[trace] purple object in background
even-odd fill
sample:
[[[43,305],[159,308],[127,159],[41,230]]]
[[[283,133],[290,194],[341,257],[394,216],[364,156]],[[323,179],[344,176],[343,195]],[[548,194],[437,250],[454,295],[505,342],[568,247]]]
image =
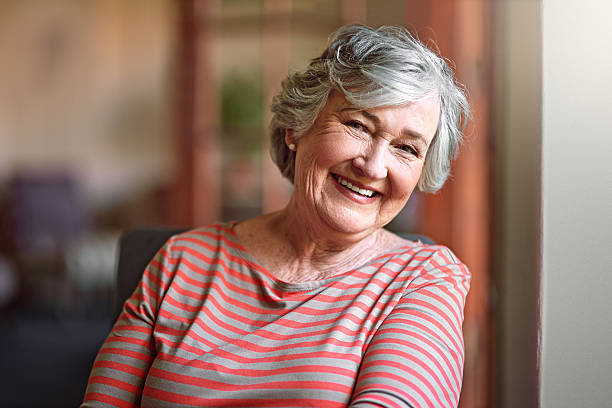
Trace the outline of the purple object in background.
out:
[[[36,174],[32,173],[19,175],[14,178],[10,186],[12,227],[14,232],[15,248],[19,254],[29,256],[54,255],[68,244],[71,240],[88,230],[89,224],[87,213],[79,197],[76,182],[68,173],[58,173]]]

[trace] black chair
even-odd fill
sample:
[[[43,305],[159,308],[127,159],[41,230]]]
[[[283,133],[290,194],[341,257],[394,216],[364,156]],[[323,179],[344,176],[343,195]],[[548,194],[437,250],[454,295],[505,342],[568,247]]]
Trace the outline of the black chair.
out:
[[[187,229],[173,228],[140,228],[130,230],[124,233],[121,237],[119,244],[119,254],[117,266],[116,280],[116,284],[113,297],[113,311],[114,321],[118,317],[124,302],[132,293],[136,287],[147,265],[157,252],[170,237],[185,231]],[[406,239],[413,241],[420,241],[426,244],[436,244],[432,239],[422,235],[401,233],[399,235]]]

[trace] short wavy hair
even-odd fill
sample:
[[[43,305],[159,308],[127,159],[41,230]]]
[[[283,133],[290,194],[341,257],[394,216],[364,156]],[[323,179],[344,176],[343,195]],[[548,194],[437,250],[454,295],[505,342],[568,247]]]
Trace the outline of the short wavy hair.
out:
[[[340,28],[330,36],[327,48],[320,57],[313,59],[305,70],[289,74],[283,82],[281,91],[273,98],[271,107],[272,117],[270,125],[271,151],[272,158],[284,176],[293,182],[295,170],[295,152],[287,148],[285,141],[285,131],[292,128],[296,141],[311,127],[326,103],[331,90],[338,90],[354,105],[363,109],[387,106],[395,106],[417,101],[435,94],[440,101],[440,113],[439,124],[426,156],[422,174],[418,183],[419,190],[426,192],[435,192],[441,188],[449,175],[451,162],[456,156],[463,137],[466,120],[470,114],[464,87],[455,80],[454,73],[445,60],[401,27],[385,26],[376,29],[362,25],[348,25]]]

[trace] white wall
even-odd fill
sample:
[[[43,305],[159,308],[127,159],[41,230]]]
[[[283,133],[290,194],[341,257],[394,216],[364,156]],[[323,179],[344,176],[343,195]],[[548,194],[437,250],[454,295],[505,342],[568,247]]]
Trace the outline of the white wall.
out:
[[[612,2],[605,0],[543,0],[542,16],[543,30],[542,200],[543,224],[542,249],[542,278],[541,407],[612,407],[612,136]]]
[[[505,0],[492,2],[493,10],[494,100],[495,174],[495,237],[494,280],[496,285],[494,363],[495,377],[493,406],[499,408],[535,408],[538,402],[537,379],[538,298],[539,290],[540,254],[541,122],[541,6],[541,1]]]

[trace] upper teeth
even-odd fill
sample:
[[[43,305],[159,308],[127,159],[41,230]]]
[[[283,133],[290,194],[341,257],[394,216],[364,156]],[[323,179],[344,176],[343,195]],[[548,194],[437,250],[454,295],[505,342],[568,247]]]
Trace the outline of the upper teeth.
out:
[[[339,176],[336,176],[339,183],[355,192],[368,197],[372,197],[375,193],[374,191],[357,187],[357,186],[352,185],[349,181]]]

